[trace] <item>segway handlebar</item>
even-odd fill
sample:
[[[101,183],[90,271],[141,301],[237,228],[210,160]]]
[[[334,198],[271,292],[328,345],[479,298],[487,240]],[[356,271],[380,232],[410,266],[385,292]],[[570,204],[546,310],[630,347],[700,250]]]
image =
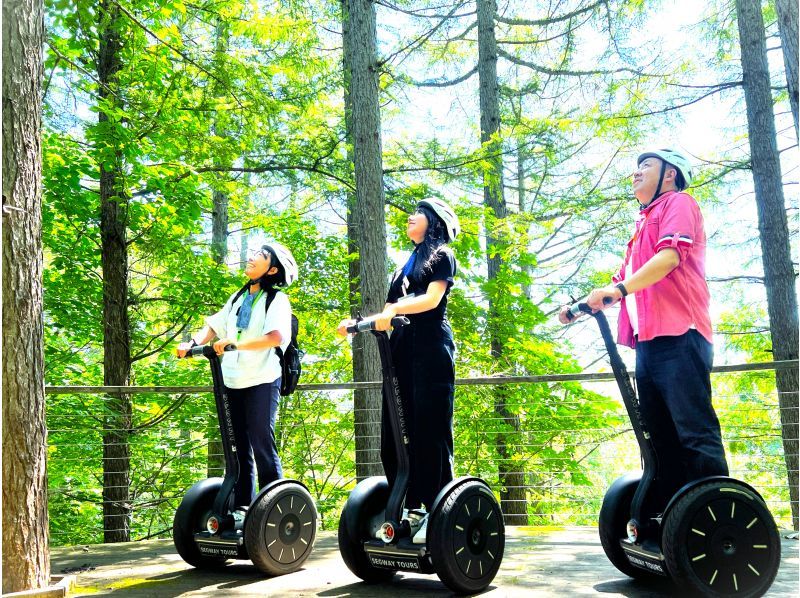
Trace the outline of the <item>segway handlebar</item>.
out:
[[[579,303],[572,304],[567,312],[567,319],[571,321],[577,318],[583,313],[593,315],[593,309],[585,302],[579,302]],[[614,300],[610,297],[605,297],[602,302],[607,305],[611,304]]]
[[[350,326],[349,325],[346,329],[348,333],[356,334],[362,332],[375,330],[375,320],[361,320]],[[391,322],[392,328],[397,328],[409,324],[410,320],[404,316],[397,316],[392,318]]]
[[[197,345],[188,350],[184,358],[193,358],[202,356],[207,357],[211,357],[216,355],[212,345]],[[230,344],[224,347],[224,352],[228,352],[237,350],[235,345]]]

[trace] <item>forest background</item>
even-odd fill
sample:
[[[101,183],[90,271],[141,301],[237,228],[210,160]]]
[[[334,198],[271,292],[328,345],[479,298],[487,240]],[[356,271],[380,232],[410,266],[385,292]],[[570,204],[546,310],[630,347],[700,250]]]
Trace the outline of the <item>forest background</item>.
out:
[[[409,249],[403,222],[418,200],[435,194],[454,204],[465,232],[453,243],[460,270],[448,307],[458,346],[457,377],[528,376],[605,370],[593,322],[561,328],[553,316],[562,303],[608,281],[618,264],[637,208],[629,187],[637,153],[645,147],[673,145],[691,154],[698,173],[691,190],[706,216],[717,364],[797,359],[796,251],[797,215],[797,5],[793,2],[589,0],[541,2],[388,2],[109,0],[46,0],[42,105],[42,215],[45,384],[62,389],[47,395],[47,501],[51,544],[124,541],[168,535],[175,507],[188,485],[221,469],[213,402],[207,393],[81,393],[60,387],[188,387],[209,385],[208,365],[175,360],[174,349],[241,284],[246,253],[271,238],[291,247],[300,265],[300,281],[289,289],[306,356],[301,384],[340,384],[339,389],[310,386],[283,400],[277,434],[286,475],[308,483],[326,528],[335,528],[342,502],[357,479],[380,473],[377,441],[379,394],[375,389],[350,390],[343,382],[378,379],[376,352],[369,340],[342,341],[333,332],[341,317],[382,307],[389,274]],[[498,491],[508,524],[594,524],[605,483],[638,464],[636,449],[613,386],[551,382],[457,386],[456,473],[479,473]],[[797,372],[715,375],[715,394],[734,471],[764,493],[781,524],[797,528]]]

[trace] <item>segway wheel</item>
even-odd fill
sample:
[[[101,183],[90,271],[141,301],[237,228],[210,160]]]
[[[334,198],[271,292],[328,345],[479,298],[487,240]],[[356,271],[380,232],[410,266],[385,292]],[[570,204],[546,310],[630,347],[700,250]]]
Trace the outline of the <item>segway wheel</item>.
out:
[[[619,571],[630,577],[638,579],[652,579],[659,576],[652,572],[633,566],[629,561],[620,544],[620,540],[625,537],[626,527],[631,515],[631,506],[634,495],[641,479],[641,472],[627,474],[614,481],[605,494],[601,508],[598,525],[601,544],[608,559]]]
[[[196,483],[187,491],[176,512],[173,524],[173,539],[176,549],[183,560],[194,567],[202,569],[213,569],[225,566],[227,560],[225,557],[208,555],[201,553],[195,541],[194,534],[198,532],[205,531],[207,519],[211,513],[213,503],[222,484],[222,478],[209,478]]]
[[[370,562],[363,547],[363,542],[370,539],[369,530],[370,521],[385,510],[389,494],[388,482],[383,477],[372,477],[361,481],[351,493],[340,516],[338,531],[338,544],[340,553],[345,564],[352,573],[367,583],[381,583],[391,579],[397,574],[395,570],[374,567]]]
[[[476,480],[470,480],[456,487],[441,501],[441,507],[432,514],[427,536],[429,548],[435,569],[440,579],[455,593],[475,593],[486,589],[496,575],[503,557],[505,540],[502,511],[494,495],[485,484]]]
[[[316,537],[317,513],[313,499],[304,486],[294,482],[284,482],[258,496],[249,509],[244,528],[245,545],[250,558],[257,567],[266,574],[274,576],[281,575],[295,571],[300,568],[310,554]]]
[[[731,596],[754,597],[762,596],[774,581],[780,562],[780,538],[774,521],[762,499],[746,486],[730,481],[706,483],[691,490],[678,500],[667,514],[663,529],[662,544],[666,565],[674,581],[687,592],[713,596]]]

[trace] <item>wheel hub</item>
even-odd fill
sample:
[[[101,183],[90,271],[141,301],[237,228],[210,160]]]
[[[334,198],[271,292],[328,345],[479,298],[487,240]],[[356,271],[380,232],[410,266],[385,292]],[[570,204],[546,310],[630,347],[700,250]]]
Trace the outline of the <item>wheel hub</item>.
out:
[[[711,543],[713,554],[716,559],[721,561],[736,558],[739,548],[746,545],[743,541],[741,530],[732,525],[724,525],[715,530],[711,538]]]
[[[723,553],[728,556],[732,556],[736,551],[736,543],[732,538],[728,538],[723,541],[722,548]]]
[[[481,530],[479,529],[474,529],[472,533],[471,540],[473,544],[473,545],[477,545],[480,543],[482,536]]]
[[[297,540],[301,528],[299,518],[294,514],[292,513],[285,516],[281,523],[281,540],[283,543],[288,545],[293,543]]]
[[[467,530],[467,544],[470,550],[473,554],[478,555],[482,553],[486,546],[486,534],[484,529],[482,520],[478,518],[474,518],[470,523]]]

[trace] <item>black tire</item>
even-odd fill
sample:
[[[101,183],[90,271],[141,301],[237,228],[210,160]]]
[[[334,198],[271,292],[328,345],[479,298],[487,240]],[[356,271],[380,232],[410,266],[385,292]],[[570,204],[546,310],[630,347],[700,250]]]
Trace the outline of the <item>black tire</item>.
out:
[[[316,536],[317,512],[313,499],[304,486],[294,482],[284,482],[258,496],[248,511],[244,529],[245,544],[249,556],[257,568],[268,575],[277,576],[295,571],[301,567],[311,553]]]
[[[457,486],[441,501],[440,506],[431,516],[427,537],[427,543],[437,575],[455,593],[477,593],[487,588],[494,578],[503,559],[505,539],[503,515],[495,496],[485,484],[476,480],[469,480]]]
[[[620,539],[624,538],[634,495],[641,479],[641,472],[627,474],[617,479],[609,488],[604,497],[599,516],[598,528],[601,544],[608,559],[619,571],[628,576],[637,579],[646,579],[663,578],[659,575],[634,566],[629,561],[620,544]]]
[[[755,597],[762,596],[773,583],[780,564],[780,538],[774,521],[762,499],[750,489],[733,481],[721,481],[703,484],[690,490],[676,502],[666,515],[663,529],[662,542],[666,565],[673,580],[688,593],[710,596],[726,596]]]
[[[389,495],[388,484],[384,478],[369,478],[359,483],[351,493],[345,505],[339,520],[338,533],[338,544],[340,553],[345,564],[352,573],[367,583],[379,583],[391,580],[397,574],[394,570],[377,568],[371,565],[363,547],[363,541],[370,539],[368,529],[369,521],[380,512],[384,511]]]
[[[222,478],[210,478],[196,483],[187,491],[176,512],[173,524],[173,539],[176,549],[183,560],[194,567],[202,569],[213,569],[224,567],[227,561],[226,557],[205,555],[201,553],[194,539],[194,534],[206,530],[205,524],[208,517],[211,513],[213,503],[222,484]]]

